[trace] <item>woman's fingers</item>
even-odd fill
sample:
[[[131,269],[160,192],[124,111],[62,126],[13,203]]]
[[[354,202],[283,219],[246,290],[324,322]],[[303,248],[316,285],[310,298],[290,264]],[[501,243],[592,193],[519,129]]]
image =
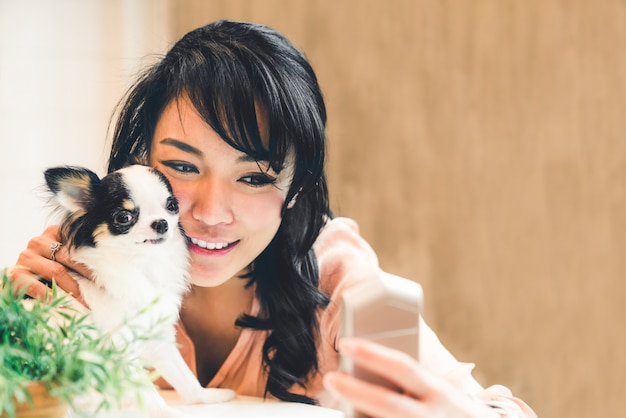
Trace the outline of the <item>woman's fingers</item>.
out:
[[[17,265],[11,268],[9,275],[18,289],[24,289],[27,295],[44,301],[50,291],[50,287],[37,279],[42,278],[50,282],[55,281],[58,287],[62,289],[66,292],[78,298],[80,294],[77,282],[72,276],[69,270],[59,262],[45,259],[43,257],[26,250],[20,254]]]
[[[329,390],[344,401],[349,403],[357,410],[371,417],[384,418],[409,418],[428,417],[426,406],[413,398],[393,391],[383,387],[368,383],[342,373],[334,372],[329,372],[324,377],[324,385]]]
[[[432,379],[430,375],[417,360],[402,352],[365,340],[346,338],[341,340],[339,345],[341,354],[351,358],[355,366],[388,380],[392,385],[417,398],[429,396],[433,389],[437,389],[439,381]]]
[[[18,288],[25,289],[28,295],[43,300],[49,292],[49,288],[31,276],[35,275],[49,281],[55,281],[60,288],[80,300],[80,292],[72,271],[77,271],[81,274],[89,272],[71,260],[66,246],[58,244],[58,227],[54,226],[46,229],[43,234],[30,240],[26,249],[20,253],[15,267],[11,269],[10,276]]]
[[[38,276],[34,275],[30,270],[30,269],[24,266],[17,265],[7,268],[5,271],[12,281],[13,288],[19,292],[23,291],[26,295],[40,300],[44,302],[49,294],[49,288],[38,280]]]
[[[498,414],[486,406],[456,389],[446,380],[429,372],[415,359],[402,352],[365,340],[357,339],[342,339],[339,344],[341,354],[350,357],[355,367],[375,375],[391,383],[390,387],[399,388],[399,392],[386,387],[367,382],[339,372],[327,373],[324,379],[324,384],[330,392],[350,403],[358,410],[374,417],[397,418],[404,417],[409,418],[438,416],[471,417],[494,417]]]

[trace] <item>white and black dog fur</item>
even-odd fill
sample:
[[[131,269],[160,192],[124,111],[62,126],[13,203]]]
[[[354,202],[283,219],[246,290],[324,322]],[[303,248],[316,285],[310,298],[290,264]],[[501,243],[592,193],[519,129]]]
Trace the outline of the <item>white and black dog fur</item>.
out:
[[[209,403],[226,401],[234,398],[234,392],[227,389],[204,389],[188,367],[177,349],[175,338],[175,327],[184,294],[190,286],[188,271],[189,261],[186,240],[179,226],[178,204],[168,180],[160,172],[145,166],[133,165],[111,173],[101,179],[93,172],[85,168],[64,166],[46,170],[45,177],[48,188],[53,193],[53,200],[64,213],[61,223],[61,237],[73,261],[84,264],[94,274],[89,278],[79,278],[78,283],[81,294],[91,311],[94,322],[104,332],[116,331],[118,339],[128,343],[131,338],[130,327],[135,332],[145,330],[154,335],[155,324],[159,324],[157,339],[138,342],[141,360],[153,367],[178,393],[183,400],[189,403]],[[155,391],[147,395],[155,398],[145,400],[150,416],[168,416],[179,415]],[[154,304],[144,314],[136,315],[150,304]]]

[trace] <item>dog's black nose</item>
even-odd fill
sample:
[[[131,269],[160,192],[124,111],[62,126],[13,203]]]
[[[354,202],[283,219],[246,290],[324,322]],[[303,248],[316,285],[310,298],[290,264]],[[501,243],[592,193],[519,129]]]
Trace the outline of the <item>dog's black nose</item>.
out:
[[[151,224],[151,226],[157,233],[162,234],[168,231],[168,224],[166,220],[162,219],[155,221]]]

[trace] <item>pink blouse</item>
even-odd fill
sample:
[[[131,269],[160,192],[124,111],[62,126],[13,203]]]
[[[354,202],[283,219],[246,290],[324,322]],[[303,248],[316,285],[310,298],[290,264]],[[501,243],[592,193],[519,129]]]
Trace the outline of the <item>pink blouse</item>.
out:
[[[314,246],[320,273],[320,287],[331,299],[330,305],[319,313],[321,339],[318,349],[319,373],[309,381],[306,390],[296,385],[290,391],[318,399],[322,406],[337,407],[336,402],[323,390],[322,377],[326,371],[338,369],[339,359],[337,348],[340,321],[339,302],[342,292],[362,280],[378,280],[380,271],[376,254],[366,241],[359,235],[358,226],[353,220],[346,218],[336,218],[325,226]],[[458,362],[441,343],[433,331],[422,321],[420,331],[420,361],[427,369],[444,378],[461,391],[476,398],[503,406],[507,410],[519,412],[519,416],[537,417],[523,401],[513,397],[508,389],[502,386],[493,386],[485,390],[471,375],[474,365]],[[262,347],[267,334],[263,331],[243,329],[237,342],[217,373],[209,383],[208,387],[231,388],[241,395],[263,397],[267,378],[262,361]],[[191,370],[196,374],[196,363],[194,345],[180,322],[177,337],[180,349]],[[259,301],[254,300],[251,315],[258,315],[260,307]],[[169,387],[162,380],[157,383],[162,387]]]

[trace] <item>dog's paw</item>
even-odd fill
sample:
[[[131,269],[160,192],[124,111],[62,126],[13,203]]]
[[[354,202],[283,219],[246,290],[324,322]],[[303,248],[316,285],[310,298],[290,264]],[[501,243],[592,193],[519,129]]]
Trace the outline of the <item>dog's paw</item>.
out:
[[[197,398],[194,402],[200,403],[204,403],[208,404],[213,403],[227,402],[235,398],[235,392],[229,389],[213,388],[202,388],[202,390],[197,393]]]

